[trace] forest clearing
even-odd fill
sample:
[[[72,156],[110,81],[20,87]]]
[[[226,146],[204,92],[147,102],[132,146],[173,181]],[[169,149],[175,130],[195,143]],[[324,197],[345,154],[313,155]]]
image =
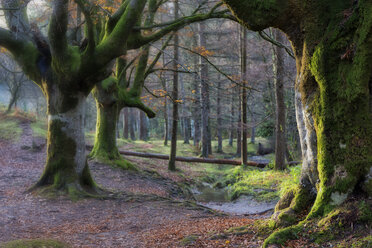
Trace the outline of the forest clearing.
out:
[[[287,0],[0,0],[0,248],[89,247],[229,247],[298,248],[307,247],[372,248],[372,0],[297,1]]]

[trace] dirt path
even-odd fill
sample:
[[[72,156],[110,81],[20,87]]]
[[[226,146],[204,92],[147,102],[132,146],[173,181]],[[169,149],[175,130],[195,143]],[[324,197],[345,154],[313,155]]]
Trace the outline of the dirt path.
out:
[[[27,238],[52,238],[67,242],[74,247],[181,247],[180,240],[193,234],[196,240],[190,243],[189,247],[259,247],[262,241],[256,238],[253,232],[242,235],[234,235],[217,239],[211,238],[214,234],[218,234],[231,227],[235,227],[254,223],[252,217],[216,216],[202,210],[188,207],[175,202],[163,200],[149,200],[131,201],[127,198],[112,200],[87,199],[75,202],[65,198],[47,199],[24,193],[35,182],[42,173],[45,157],[45,146],[41,151],[35,152],[28,148],[32,146],[32,131],[28,123],[20,124],[24,130],[20,140],[16,143],[0,140],[0,243],[16,239]],[[152,178],[134,173],[111,168],[105,165],[94,163],[91,167],[93,176],[98,183],[104,187],[119,192],[127,192],[145,194],[152,194],[168,197],[178,192],[172,191],[172,182]]]

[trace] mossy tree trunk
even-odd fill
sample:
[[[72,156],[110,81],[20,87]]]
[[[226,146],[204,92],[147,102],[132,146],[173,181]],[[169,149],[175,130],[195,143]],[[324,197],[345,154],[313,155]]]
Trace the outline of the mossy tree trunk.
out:
[[[313,120],[317,138],[317,157],[313,156],[313,160],[305,166],[302,176],[311,185],[315,184],[317,190],[316,199],[307,218],[323,216],[356,194],[360,195],[371,196],[371,181],[370,174],[372,162],[372,122],[370,114],[370,87],[372,68],[372,0],[350,1],[346,0],[340,1],[277,1],[225,0],[249,29],[260,31],[271,26],[283,30],[291,41],[295,53],[298,73],[297,80],[305,112],[305,121]],[[290,206],[294,209],[308,206],[311,198],[307,192],[309,188],[300,185]],[[316,171],[314,165],[317,165],[319,181],[315,182],[312,174]],[[305,127],[310,128],[312,123],[307,123]],[[307,134],[312,135],[311,127]]]
[[[46,166],[42,175],[35,187],[45,187],[65,191],[71,195],[77,195],[81,193],[97,193],[97,189],[91,176],[87,162],[86,155],[84,127],[85,116],[86,92],[81,92],[73,95],[56,87],[46,87],[47,102],[48,108],[48,127],[47,150],[47,155]]]
[[[120,159],[120,155],[117,146],[116,137],[117,127],[116,123],[119,116],[120,111],[117,100],[116,101],[115,96],[110,89],[111,88],[115,87],[115,84],[111,85],[107,85],[111,82],[104,81],[100,84],[96,85],[93,91],[93,95],[95,99],[96,103],[97,110],[96,133],[94,146],[89,156],[93,158],[97,159],[103,162],[108,161],[112,161]],[[107,87],[106,89],[102,87]]]

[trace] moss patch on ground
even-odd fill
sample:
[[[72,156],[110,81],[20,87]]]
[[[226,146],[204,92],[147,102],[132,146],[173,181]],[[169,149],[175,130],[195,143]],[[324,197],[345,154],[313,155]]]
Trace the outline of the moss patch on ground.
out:
[[[299,183],[299,180],[301,168],[300,166],[291,167],[284,171],[276,171],[268,169],[259,169],[250,167],[246,168],[240,166],[230,170],[221,186],[227,186],[232,199],[236,199],[241,195],[249,195],[254,196],[257,201],[269,201],[276,200],[286,192],[289,188],[294,187]]]
[[[32,240],[20,239],[22,240],[17,240],[4,243],[0,244],[0,248],[66,248],[70,247],[70,246],[66,244],[59,241],[48,239],[36,239]]]

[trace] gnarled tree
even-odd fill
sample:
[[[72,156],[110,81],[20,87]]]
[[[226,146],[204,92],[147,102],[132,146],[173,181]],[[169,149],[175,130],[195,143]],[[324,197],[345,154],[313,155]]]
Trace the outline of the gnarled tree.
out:
[[[121,109],[125,107],[135,107],[140,109],[146,113],[150,118],[155,116],[154,112],[143,104],[140,99],[145,80],[150,73],[152,73],[157,61],[159,60],[162,52],[167,46],[170,40],[169,38],[163,45],[160,52],[155,56],[151,63],[149,63],[150,43],[162,38],[171,32],[181,29],[188,24],[205,20],[212,18],[229,18],[234,19],[226,9],[218,10],[221,4],[217,4],[212,10],[207,13],[197,13],[206,2],[202,4],[189,16],[179,17],[172,21],[164,23],[156,24],[155,18],[158,8],[165,2],[161,0],[148,0],[147,13],[142,15],[138,22],[139,24],[129,33],[127,43],[123,43],[123,48],[127,51],[140,48],[139,56],[138,56],[134,79],[131,81],[128,71],[134,63],[134,60],[129,62],[126,58],[122,57],[116,60],[116,76],[107,78],[95,87],[93,92],[97,105],[97,124],[95,145],[89,157],[104,161],[113,161],[126,167],[131,167],[130,164],[122,159],[118,151],[116,143],[116,122]],[[141,29],[151,34],[147,36],[142,36]],[[142,19],[144,19],[142,27],[140,24]]]
[[[69,4],[73,1],[65,0],[52,0],[52,13],[49,19],[49,27],[46,37],[40,32],[36,25],[30,25],[27,14],[27,1],[15,0],[5,0],[1,2],[8,29],[0,28],[0,46],[7,49],[22,68],[25,74],[41,88],[47,100],[48,116],[48,132],[47,159],[45,168],[42,176],[35,187],[47,186],[50,188],[65,191],[69,193],[86,192],[97,193],[97,188],[90,174],[85,153],[84,124],[84,111],[86,98],[96,84],[107,78],[111,73],[110,63],[125,53],[128,48],[138,48],[153,41],[174,30],[174,26],[182,26],[194,20],[224,16],[229,11],[212,11],[206,14],[189,16],[168,24],[160,30],[146,36],[139,26],[141,19],[149,0],[124,0],[114,13],[110,14],[104,19],[97,19],[94,4],[86,0],[75,0],[84,16],[85,36],[84,40],[80,46],[69,39]]]
[[[260,0],[224,0],[231,8],[237,17],[251,30],[260,31],[269,27],[279,28],[287,35],[292,44],[296,59],[297,67],[297,78],[296,89],[301,96],[307,131],[300,130],[303,139],[307,139],[301,183],[294,194],[293,202],[280,202],[276,209],[282,209],[278,220],[294,220],[294,218],[284,218],[291,213],[298,213],[313,203],[307,219],[325,215],[355,195],[372,196],[372,190],[372,124],[371,120],[372,50],[372,0],[351,1],[347,0],[330,1],[322,0],[316,1],[276,0],[272,1]],[[314,152],[314,136],[315,132],[317,139],[317,156]],[[316,130],[311,130],[312,124]]]

